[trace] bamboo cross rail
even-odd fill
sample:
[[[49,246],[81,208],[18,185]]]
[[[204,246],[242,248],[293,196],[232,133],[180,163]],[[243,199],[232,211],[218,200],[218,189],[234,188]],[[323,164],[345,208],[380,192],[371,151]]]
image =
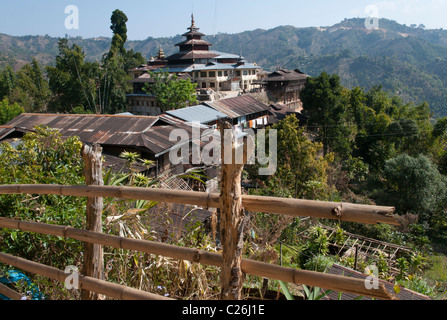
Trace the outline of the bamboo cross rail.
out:
[[[195,249],[182,247],[149,241],[133,239],[115,236],[63,226],[53,225],[2,218],[0,218],[0,227],[19,230],[25,232],[31,232],[63,237],[93,243],[110,246],[115,248],[131,250],[169,257],[204,264],[222,267],[224,262],[221,254],[213,253]],[[340,291],[353,294],[386,300],[391,300],[395,297],[381,284],[378,289],[367,289],[364,280],[335,275],[303,270],[299,270],[246,259],[242,259],[241,266],[244,273],[301,285],[303,284],[315,287],[319,287],[330,290]],[[9,264],[10,260],[6,260],[4,255],[0,253],[0,261]],[[57,280],[63,281],[60,277],[59,274]],[[15,266],[21,269],[21,266]],[[91,290],[100,293],[99,291]]]
[[[246,211],[269,213],[294,216],[321,218],[370,224],[386,223],[392,225],[399,225],[397,219],[393,216],[395,208],[389,207],[330,202],[258,196],[242,196],[242,205]],[[1,185],[0,194],[30,194],[87,197],[111,197],[130,200],[144,200],[191,205],[195,205],[207,208],[220,208],[220,195],[216,193],[211,193],[188,191],[145,188],[102,186],[85,186],[81,185],[75,186],[51,185]]]
[[[6,286],[0,283],[0,294],[1,294],[12,300],[21,300],[23,299],[23,295],[22,295],[14,290],[13,290]]]
[[[81,289],[105,295],[112,298],[123,300],[174,300],[165,297],[143,291],[117,284],[111,283],[106,281],[79,275],[79,285]],[[41,264],[21,258],[10,255],[4,253],[0,253],[0,262],[13,266],[22,270],[43,276],[55,280],[62,282],[65,282],[67,278],[72,273],[66,273],[59,269]]]

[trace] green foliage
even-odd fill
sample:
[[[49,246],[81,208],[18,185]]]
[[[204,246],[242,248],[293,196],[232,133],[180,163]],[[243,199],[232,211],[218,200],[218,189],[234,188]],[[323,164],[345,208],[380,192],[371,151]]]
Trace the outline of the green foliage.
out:
[[[83,164],[80,153],[82,145],[77,138],[61,139],[57,131],[41,128],[36,128],[36,133],[27,133],[15,148],[9,143],[0,143],[0,171],[0,185],[7,184],[54,184],[70,185],[83,184]],[[72,197],[20,195],[1,196],[0,203],[0,216],[30,221],[70,226],[81,228],[84,224],[85,199]],[[77,241],[19,231],[5,230],[0,250],[28,259],[64,269],[67,265],[76,265],[83,249],[82,245]]]
[[[331,258],[322,258],[329,253],[329,238],[327,229],[324,228],[318,225],[313,225],[307,232],[308,240],[306,241],[304,249],[301,252],[299,258],[300,266],[306,268],[311,268],[313,270],[320,268],[324,268],[330,264]]]
[[[47,106],[51,95],[48,82],[45,78],[44,74],[37,60],[33,59],[31,63],[26,65],[17,72],[16,86],[9,95],[10,101],[19,103],[21,105],[29,112],[43,112],[47,110]]]
[[[436,295],[435,289],[430,285],[428,284],[427,280],[419,276],[408,276],[404,279],[397,282],[407,289],[426,295],[431,297],[435,297]]]
[[[0,125],[1,125],[5,124],[17,116],[25,112],[24,108],[20,106],[16,103],[12,104],[10,104],[7,98],[4,98],[0,103]]]
[[[45,79],[43,72],[37,60],[33,58],[32,62],[24,66],[16,73],[9,67],[0,73],[0,98],[7,98],[12,103],[17,103],[22,106],[29,112],[34,112],[45,111],[50,97],[50,92],[48,83]]]
[[[322,254],[314,256],[306,261],[303,266],[305,270],[310,270],[318,272],[326,272],[331,268],[334,263],[338,262],[338,257],[334,256],[330,256]]]
[[[85,54],[80,46],[74,44],[70,48],[67,39],[60,39],[58,44],[59,46],[59,53],[56,59],[56,65],[53,67],[47,67],[50,88],[52,93],[52,98],[49,104],[50,110],[60,112],[70,112],[73,108],[81,106],[86,110],[95,113],[100,112],[97,109],[98,89],[100,77],[100,64],[85,61]]]
[[[16,85],[16,75],[13,70],[12,67],[8,66],[1,72],[0,73],[0,99],[2,99],[9,96]]]
[[[305,294],[307,300],[320,300],[324,297],[332,291],[329,291],[321,292],[321,288],[315,287],[309,287],[305,285],[303,285],[303,287]]]
[[[354,128],[350,123],[350,116],[346,101],[346,96],[343,92],[343,87],[341,86],[340,79],[337,75],[329,75],[324,71],[317,77],[311,77],[307,79],[306,85],[300,94],[305,114],[309,116],[309,120],[308,127],[318,134],[318,139],[323,143],[325,155],[331,151],[341,155],[349,155],[352,151],[352,144],[355,134]]]
[[[278,140],[277,150],[278,158],[277,172],[271,177],[268,177],[266,184],[276,195],[280,195],[279,191],[283,190],[285,197],[313,199],[323,200],[328,199],[331,195],[332,190],[327,182],[327,171],[331,162],[333,161],[333,154],[328,154],[321,157],[321,152],[323,148],[322,144],[312,142],[306,137],[304,129],[300,128],[298,120],[293,114],[270,128],[278,131]]]
[[[112,14],[111,19],[111,25],[110,29],[113,31],[114,35],[112,39],[112,46],[111,51],[117,50],[124,54],[125,52],[124,45],[127,40],[127,28],[126,24],[128,21],[126,14],[120,10],[116,9]]]
[[[401,155],[393,159],[387,160],[383,174],[385,180],[384,185],[386,194],[381,196],[381,202],[395,205],[401,213],[413,212],[420,215],[425,221],[429,221],[430,215],[444,209],[446,197],[447,178],[440,174],[435,165],[425,156],[421,155],[415,158],[405,155]]]
[[[145,89],[148,94],[156,95],[158,106],[164,111],[178,109],[197,104],[197,100],[195,88],[197,84],[193,83],[189,80],[179,79],[177,75],[173,75],[166,72],[148,72],[155,83],[148,85]]]

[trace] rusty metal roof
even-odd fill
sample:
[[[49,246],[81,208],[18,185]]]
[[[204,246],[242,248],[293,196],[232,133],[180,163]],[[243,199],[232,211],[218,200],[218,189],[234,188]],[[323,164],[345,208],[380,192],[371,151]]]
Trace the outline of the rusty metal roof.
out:
[[[257,100],[249,95],[244,95],[233,98],[224,99],[216,101],[208,102],[203,103],[214,109],[227,115],[231,118],[236,118],[262,112],[269,110],[269,106],[262,103]]]
[[[8,123],[8,127],[3,127],[6,133],[12,127],[28,130],[32,130],[37,126],[41,125],[56,129],[65,137],[72,136],[77,136],[85,143],[98,143],[104,146],[131,147],[145,148],[150,153],[157,155],[167,151],[176,144],[168,140],[173,130],[178,128],[186,130],[192,138],[192,126],[178,122],[170,122],[165,119],[158,117],[113,115],[69,115],[47,114],[22,114]]]
[[[195,46],[199,45],[212,46],[212,44],[205,40],[199,39],[188,39],[175,45],[176,46],[192,45]]]
[[[0,126],[0,139],[1,139],[8,135],[15,130],[14,129],[12,126]]]
[[[266,77],[263,78],[264,81],[272,82],[279,81],[304,81],[309,77],[308,75],[303,73],[299,70],[298,69],[292,70],[282,69],[271,73]]]
[[[337,264],[335,264],[330,268],[329,274],[339,275],[359,279],[367,279],[368,275],[363,274],[359,272]],[[425,295],[403,288],[402,287],[400,291],[397,295],[397,300],[431,300],[431,298]],[[339,292],[331,291],[326,297],[326,299],[331,300],[350,300],[359,299],[360,297],[354,294],[348,293],[342,293],[339,299]],[[379,283],[384,285],[389,292],[394,293],[394,284],[383,280],[379,280]],[[371,298],[367,297],[361,297],[361,300],[371,300]]]

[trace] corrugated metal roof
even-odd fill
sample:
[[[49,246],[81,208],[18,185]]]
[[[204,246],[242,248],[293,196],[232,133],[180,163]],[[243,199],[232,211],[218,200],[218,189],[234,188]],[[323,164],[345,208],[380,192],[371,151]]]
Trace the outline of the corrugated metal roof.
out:
[[[225,114],[234,119],[239,117],[262,112],[269,110],[269,106],[262,103],[249,95],[244,95],[233,98],[223,99],[218,101],[206,102],[204,104],[212,108]]]
[[[166,59],[169,60],[182,60],[201,59],[208,59],[217,57],[217,55],[209,51],[205,51],[193,50],[195,51],[181,52],[180,52],[171,56]]]
[[[209,51],[219,56],[217,57],[215,58],[217,59],[238,59],[241,57],[238,55],[232,54],[230,53],[222,52],[214,50],[211,50]],[[243,56],[242,58],[244,58]]]
[[[10,134],[10,133],[14,131],[14,128],[11,126],[0,126],[0,139],[4,138],[5,137]]]
[[[329,274],[339,275],[359,279],[367,279],[368,276],[359,272],[337,264],[335,264],[330,268]],[[398,300],[431,300],[431,298],[422,294],[403,288],[401,290],[397,295]],[[340,299],[343,300],[352,300],[357,299],[360,297],[354,294],[348,293],[342,293]],[[380,284],[384,284],[385,287],[389,292],[394,293],[394,284],[387,282],[383,280],[379,280]],[[326,296],[327,299],[332,300],[339,300],[339,292],[333,291]],[[362,297],[362,300],[371,300],[371,298],[367,297]]]
[[[268,81],[272,82],[277,81],[305,81],[309,76],[305,74],[298,70],[290,70],[283,69],[270,73],[267,77],[263,78],[264,81]]]
[[[221,118],[226,118],[227,115],[214,109],[204,105],[199,105],[176,110],[169,111],[165,112],[170,115],[178,118],[187,122],[198,122],[204,124],[212,122],[217,120]]]
[[[16,127],[28,130],[32,130],[39,125],[47,126],[51,128],[59,130],[62,136],[78,136],[80,140],[86,143],[97,143],[108,146],[131,147],[136,147],[145,148],[151,153],[155,155],[165,151],[174,146],[174,142],[169,141],[170,132],[177,128],[181,128],[191,132],[191,127],[185,124],[175,123],[168,123],[160,119],[160,117],[112,115],[66,115],[44,114],[22,114],[8,123],[8,126]]]
[[[188,39],[184,41],[175,45],[175,46],[192,45],[200,45],[211,46],[212,44],[205,40],[199,39]]]

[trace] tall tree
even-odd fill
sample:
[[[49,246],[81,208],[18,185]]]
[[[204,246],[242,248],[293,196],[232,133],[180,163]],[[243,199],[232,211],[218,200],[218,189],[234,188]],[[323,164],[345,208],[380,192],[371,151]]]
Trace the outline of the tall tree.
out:
[[[73,44],[70,48],[68,44],[68,38],[59,39],[59,53],[56,59],[56,63],[55,67],[47,67],[50,88],[53,94],[53,98],[50,102],[50,109],[59,112],[71,112],[74,108],[79,107],[85,110],[89,110],[94,113],[99,113],[98,103],[98,90],[101,71],[98,63],[85,61],[85,54],[80,46]]]
[[[114,113],[126,111],[127,107],[127,101],[126,94],[130,92],[131,88],[129,83],[130,77],[127,71],[146,62],[141,53],[136,52],[132,49],[127,51],[124,46],[127,40],[127,28],[126,24],[128,19],[124,12],[117,9],[112,13],[111,20],[111,25],[110,29],[114,32],[109,52],[103,57],[102,66],[102,75],[100,93],[100,101],[99,101],[101,113]]]
[[[327,171],[331,162],[333,161],[333,154],[321,155],[323,144],[309,140],[305,133],[304,129],[299,127],[299,122],[295,115],[291,115],[271,127],[271,129],[277,130],[278,138],[277,136],[278,146],[277,145],[278,164],[277,171],[273,177],[268,177],[266,184],[276,192],[281,192],[283,196],[291,196],[295,198],[300,198],[324,200],[329,197],[332,189],[328,184],[327,177]]]
[[[49,102],[51,94],[48,82],[45,78],[42,69],[37,61],[34,57],[32,61],[17,72],[16,79],[16,84],[9,96],[9,100],[12,102],[16,102],[25,108],[26,111],[31,112],[43,112],[47,111],[47,106]]]
[[[11,66],[8,65],[0,74],[0,99],[2,99],[5,97],[9,96],[16,84],[16,75],[14,71]]]
[[[125,53],[124,43],[125,44],[127,40],[127,28],[126,23],[128,22],[128,18],[125,13],[118,9],[117,9],[112,13],[111,20],[111,25],[110,29],[113,31],[114,35],[112,39],[112,47],[111,51],[118,50],[124,57]]]
[[[323,149],[325,154],[333,151],[342,157],[344,157],[351,153],[351,146],[355,136],[355,126],[352,125],[346,100],[347,96],[343,92],[343,88],[340,83],[340,78],[336,75],[330,75],[323,71],[318,77],[308,78],[306,86],[301,92],[300,96],[303,103],[304,112],[309,116],[309,128],[315,129],[318,134],[318,138],[323,144]]]
[[[432,215],[441,213],[442,214],[445,208],[447,196],[447,178],[438,172],[437,168],[428,157],[421,155],[413,157],[403,154],[387,161],[383,173],[385,191],[380,195],[379,200],[383,203],[396,206],[398,212],[404,214],[408,212],[418,214],[422,221],[429,221]]]

